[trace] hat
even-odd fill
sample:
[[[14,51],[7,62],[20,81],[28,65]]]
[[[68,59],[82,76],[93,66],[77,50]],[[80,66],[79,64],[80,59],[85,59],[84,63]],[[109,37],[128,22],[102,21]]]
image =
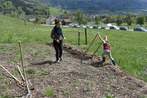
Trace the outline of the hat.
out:
[[[56,19],[54,20],[55,24],[61,23],[60,22],[60,20],[58,19]]]

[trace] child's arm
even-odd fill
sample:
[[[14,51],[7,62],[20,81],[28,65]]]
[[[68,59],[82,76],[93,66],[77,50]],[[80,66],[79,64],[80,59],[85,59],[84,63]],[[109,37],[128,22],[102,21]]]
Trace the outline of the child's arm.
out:
[[[98,32],[98,36],[103,43],[105,43],[105,39],[104,41],[103,39]]]

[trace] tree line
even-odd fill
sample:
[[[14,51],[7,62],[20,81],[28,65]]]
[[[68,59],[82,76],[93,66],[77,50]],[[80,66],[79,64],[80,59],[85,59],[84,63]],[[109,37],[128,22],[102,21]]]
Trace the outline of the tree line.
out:
[[[89,21],[93,22],[97,25],[104,23],[105,24],[110,23],[114,23],[118,25],[119,26],[123,25],[124,24],[130,26],[134,24],[139,25],[144,25],[147,21],[147,16],[141,15],[130,15],[132,14],[124,15],[116,15],[112,16],[98,15],[100,16],[96,15],[92,17],[88,16],[90,15],[86,15],[82,12],[78,11],[74,14],[75,16],[75,22],[76,20],[79,24],[79,25],[83,24],[87,24]]]

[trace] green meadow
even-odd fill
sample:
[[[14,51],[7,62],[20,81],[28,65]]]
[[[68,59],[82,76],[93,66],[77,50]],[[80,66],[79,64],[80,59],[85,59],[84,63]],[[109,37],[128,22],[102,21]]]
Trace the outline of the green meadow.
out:
[[[147,81],[147,33],[139,32],[124,31],[106,30],[101,30],[99,31],[95,29],[88,29],[88,44],[89,44],[96,34],[98,31],[102,36],[107,35],[108,35],[110,42],[112,46],[112,54],[118,64],[123,70],[129,74],[134,76],[140,79]],[[45,44],[49,42],[51,42],[50,35],[51,27],[44,26],[36,24],[30,23],[26,23],[26,24],[21,20],[7,16],[1,16],[0,14],[0,44],[5,44],[16,43],[19,41],[21,41],[23,43]],[[65,42],[68,43],[75,45],[77,45],[77,41],[78,37],[77,38],[78,33],[76,32],[81,32],[81,48],[85,49],[88,45],[86,47],[85,43],[84,29],[80,28],[63,28],[63,30],[65,37],[66,37]],[[92,52],[100,45],[101,41],[99,39],[98,41],[94,43],[90,50]],[[98,53],[97,51],[97,55],[101,55],[102,51],[102,49],[99,49]]]

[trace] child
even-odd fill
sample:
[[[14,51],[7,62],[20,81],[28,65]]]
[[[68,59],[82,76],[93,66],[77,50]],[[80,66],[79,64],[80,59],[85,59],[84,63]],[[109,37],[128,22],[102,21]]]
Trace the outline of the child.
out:
[[[103,55],[102,53],[103,62],[105,62],[105,58],[106,60],[105,55],[108,55],[111,60],[113,65],[117,65],[116,64],[113,57],[112,58],[111,51],[111,46],[106,35],[104,38],[104,40],[99,34],[98,32],[98,36],[103,43]]]

